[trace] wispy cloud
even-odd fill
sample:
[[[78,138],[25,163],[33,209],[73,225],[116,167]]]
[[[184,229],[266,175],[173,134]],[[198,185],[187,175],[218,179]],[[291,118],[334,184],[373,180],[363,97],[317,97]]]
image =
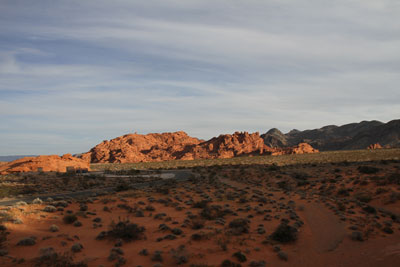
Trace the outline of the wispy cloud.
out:
[[[29,7],[23,0],[0,2],[0,139],[0,154],[44,154],[86,151],[101,140],[136,131],[140,133],[185,130],[190,134],[205,139],[220,133],[228,133],[236,130],[265,131],[274,126],[286,131],[295,128],[303,129],[370,119],[389,120],[399,117],[400,103],[399,83],[400,55],[400,6],[398,1],[390,0],[279,1],[275,0],[263,1],[144,1],[37,1]]]

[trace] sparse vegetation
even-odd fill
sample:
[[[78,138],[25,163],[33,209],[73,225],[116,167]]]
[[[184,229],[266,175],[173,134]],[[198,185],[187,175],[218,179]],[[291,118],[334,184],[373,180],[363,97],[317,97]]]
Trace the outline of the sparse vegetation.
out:
[[[41,250],[41,256],[40,256],[34,260],[34,266],[37,267],[87,267],[88,265],[84,262],[79,262],[75,263],[71,254],[67,253],[61,254],[55,252],[53,248],[46,248]]]

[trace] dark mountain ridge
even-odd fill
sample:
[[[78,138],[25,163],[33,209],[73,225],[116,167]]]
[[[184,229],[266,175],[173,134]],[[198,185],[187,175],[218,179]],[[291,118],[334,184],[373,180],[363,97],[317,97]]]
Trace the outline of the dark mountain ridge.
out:
[[[294,146],[295,145],[303,142],[308,143],[315,148],[322,151],[337,150],[342,150],[363,149],[367,148],[370,144],[374,144],[378,143],[383,146],[394,147],[400,147],[400,120],[393,120],[387,123],[383,123],[379,121],[374,120],[372,121],[363,121],[359,123],[353,123],[342,125],[343,126],[330,125],[317,129],[301,131],[297,130],[292,130],[285,134],[281,133],[278,129],[273,128],[261,136],[267,146],[278,147]]]

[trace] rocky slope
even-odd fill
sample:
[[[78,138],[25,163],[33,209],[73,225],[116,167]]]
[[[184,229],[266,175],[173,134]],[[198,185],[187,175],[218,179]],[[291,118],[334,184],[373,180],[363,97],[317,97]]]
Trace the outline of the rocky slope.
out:
[[[283,135],[278,129],[272,129],[261,136],[267,146],[280,147],[293,146],[303,142],[310,144],[314,148],[324,151],[333,150],[341,150],[364,149],[368,147],[369,145],[378,143],[383,146],[396,147],[400,147],[400,120],[394,120],[387,123],[386,124],[378,121],[363,121],[359,123],[353,123],[340,126],[331,125],[323,127],[319,129],[307,130],[303,131],[293,130]]]
[[[31,157],[27,157],[10,162],[0,165],[0,174],[5,174],[21,172],[34,172],[41,170],[45,172],[53,171],[60,172],[66,172],[67,167],[73,167],[76,169],[90,169],[90,166],[88,162],[81,159],[76,158],[69,154],[66,154],[61,157],[57,155],[45,156]]]
[[[197,145],[191,146],[185,151],[184,151],[179,155],[179,159],[200,159],[223,158],[230,158],[242,155],[255,155],[270,154],[274,150],[264,144],[263,140],[258,133],[239,132],[235,132],[233,135],[226,134],[215,137],[205,142],[203,142]]]
[[[103,163],[108,162],[115,163],[138,162],[161,161],[177,159],[181,157],[181,152],[185,150],[190,146],[199,144],[202,140],[188,136],[185,132],[180,131],[180,132],[157,134],[159,133],[153,133],[145,135],[137,134],[128,134],[108,141],[104,141],[96,146],[86,153],[82,154],[82,159],[95,163]]]
[[[290,149],[272,148],[264,144],[264,140],[260,137],[259,133],[236,132],[233,134],[226,134],[215,137],[207,141],[203,141],[189,136],[183,132],[173,132],[175,133],[150,134],[144,135],[134,134],[130,134],[115,138],[109,141],[104,141],[93,148],[88,152],[81,155],[82,159],[95,163],[106,163],[149,162],[154,161],[177,160],[209,159],[220,158],[230,158],[243,155],[259,155],[277,153],[275,155],[299,153],[314,153],[317,152],[305,146]]]

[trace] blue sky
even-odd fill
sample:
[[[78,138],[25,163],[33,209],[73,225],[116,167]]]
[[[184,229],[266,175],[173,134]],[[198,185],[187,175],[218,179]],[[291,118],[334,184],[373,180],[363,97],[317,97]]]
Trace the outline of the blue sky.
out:
[[[285,132],[295,128],[302,130],[332,124],[342,124],[374,119],[386,122],[400,117],[400,2],[396,0],[296,0],[274,0],[168,1],[104,0],[88,1],[0,0],[0,155],[77,153],[87,151],[99,142],[132,132],[145,133],[183,130],[192,136],[206,139],[219,134],[237,131],[264,132],[275,126]]]

